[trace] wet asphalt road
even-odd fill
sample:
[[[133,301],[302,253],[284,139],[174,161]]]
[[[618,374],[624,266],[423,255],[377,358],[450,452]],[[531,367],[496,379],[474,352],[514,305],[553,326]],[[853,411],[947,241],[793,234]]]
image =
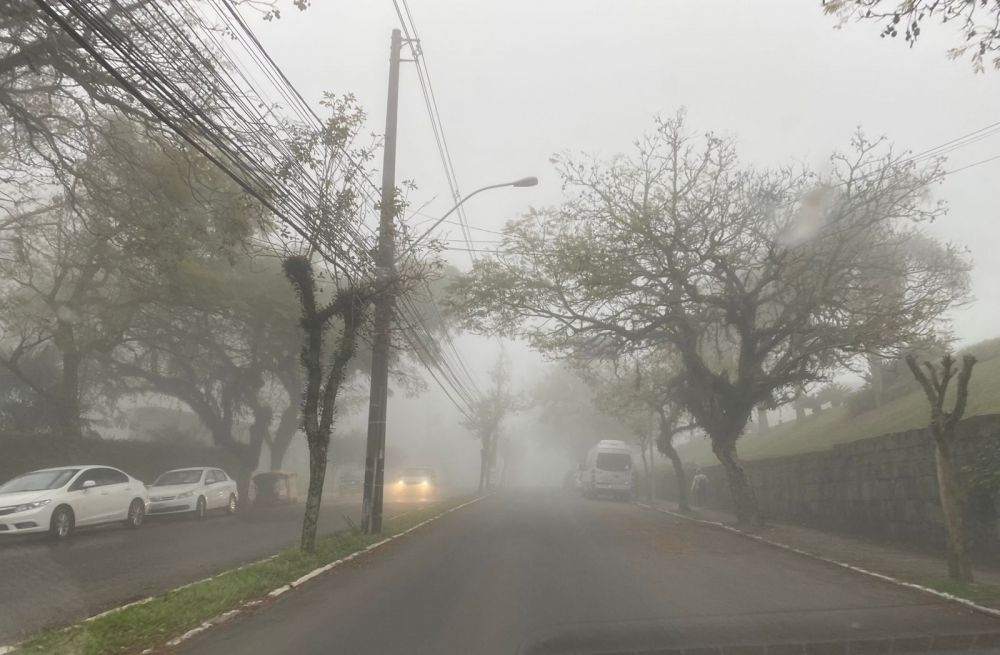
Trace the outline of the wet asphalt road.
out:
[[[943,635],[1000,632],[1000,621],[924,595],[764,545],[735,535],[627,504],[584,500],[566,492],[514,492],[491,497],[449,515],[344,566],[250,614],[202,633],[178,648],[185,655],[332,654],[513,654],[663,652],[698,646],[788,644],[909,637],[917,640]]]
[[[41,536],[0,538],[0,645],[9,644],[39,629],[64,625],[130,601],[137,600],[263,558],[297,542],[301,525],[303,505],[250,510],[233,517],[217,514],[200,521],[180,516],[151,517],[139,531],[113,526],[78,531],[67,543],[53,543]],[[357,523],[360,515],[360,499],[326,501],[321,514],[320,531],[327,533],[347,528],[344,513]],[[406,510],[404,505],[385,505],[386,517]]]

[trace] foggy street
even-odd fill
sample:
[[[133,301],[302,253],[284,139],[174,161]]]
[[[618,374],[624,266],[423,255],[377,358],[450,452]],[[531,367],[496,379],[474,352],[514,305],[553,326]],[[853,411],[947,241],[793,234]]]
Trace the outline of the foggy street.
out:
[[[67,624],[116,606],[168,590],[271,555],[299,541],[303,505],[293,506],[256,509],[233,517],[217,514],[200,521],[184,516],[152,517],[137,531],[118,526],[82,531],[70,542],[54,543],[42,537],[0,539],[0,645],[11,643],[19,637],[42,628]],[[360,499],[349,502],[330,502],[323,507],[319,529],[322,534],[347,529],[343,514],[356,521],[360,518]],[[406,511],[406,506],[386,505],[386,517]]]
[[[566,491],[522,491],[493,496],[447,516],[342,567],[252,613],[202,633],[178,649],[190,655],[289,653],[434,653],[475,654],[627,652],[711,645],[791,644],[998,632],[1000,621],[927,596],[756,543],[745,538],[624,503],[586,500]]]

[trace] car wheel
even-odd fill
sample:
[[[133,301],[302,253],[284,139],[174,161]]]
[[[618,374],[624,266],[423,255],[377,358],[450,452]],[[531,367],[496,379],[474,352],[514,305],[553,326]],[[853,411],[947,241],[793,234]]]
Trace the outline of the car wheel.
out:
[[[199,497],[196,504],[195,512],[196,518],[201,519],[205,518],[206,514],[207,508],[206,502],[204,497]]]
[[[50,534],[54,539],[61,540],[67,539],[72,533],[75,526],[75,521],[72,510],[68,507],[62,506],[57,508],[53,513],[50,520]]]
[[[141,527],[144,521],[145,513],[145,507],[143,501],[139,499],[134,499],[130,505],[129,508],[126,521],[127,526],[134,529]]]
[[[238,506],[237,499],[235,494],[231,494],[228,501],[227,510],[228,514],[232,515],[236,513]]]

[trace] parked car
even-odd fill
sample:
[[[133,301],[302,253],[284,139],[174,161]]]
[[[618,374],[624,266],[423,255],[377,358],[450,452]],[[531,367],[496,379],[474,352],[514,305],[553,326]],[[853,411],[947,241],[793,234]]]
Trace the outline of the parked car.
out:
[[[299,502],[297,474],[289,471],[269,471],[255,474],[252,479],[251,490],[253,497],[253,505],[262,506],[286,504],[295,504]]]
[[[402,470],[400,474],[391,485],[385,485],[384,494],[387,499],[398,501],[422,501],[431,500],[437,497],[439,488],[436,472],[430,468],[407,468]]]
[[[150,499],[149,514],[193,513],[199,518],[204,518],[210,510],[224,510],[231,515],[237,511],[239,497],[236,482],[221,469],[206,467],[195,467],[168,471],[159,476],[149,488]]]
[[[147,491],[143,483],[116,468],[90,465],[62,467],[34,471],[15,478],[0,486],[0,534],[23,534],[48,532],[57,539],[67,539],[76,528],[116,522],[123,522],[134,529],[141,526],[147,511],[148,500]]]

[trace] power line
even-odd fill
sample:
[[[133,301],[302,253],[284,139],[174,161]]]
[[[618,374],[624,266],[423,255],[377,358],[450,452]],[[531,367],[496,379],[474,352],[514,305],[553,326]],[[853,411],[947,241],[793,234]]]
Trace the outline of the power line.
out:
[[[987,163],[1000,159],[1000,154],[998,154],[982,160],[969,164],[960,167],[952,170],[945,173],[947,175],[951,175],[956,173],[962,171]]]
[[[249,99],[262,97],[241,67],[231,59],[221,61],[205,39],[215,39],[210,28],[205,38],[185,24],[193,21],[191,6],[175,1],[142,5],[116,16],[130,25],[128,35],[114,24],[108,15],[95,11],[92,4],[75,0],[59,0],[65,15],[55,9],[55,3],[37,0],[38,7],[81,46],[156,118],[219,168],[346,275],[365,274],[370,267],[370,243],[348,220],[337,227],[355,243],[353,247],[328,239],[321,231],[323,189],[287,148],[287,133],[262,111],[263,102],[256,108]],[[292,166],[284,183],[278,180],[275,165]],[[69,19],[74,19],[87,29],[87,38]],[[243,81],[243,89],[230,71],[236,71]],[[154,36],[148,28],[160,28]],[[289,182],[299,189],[285,187]],[[177,15],[185,27],[178,26]]]

